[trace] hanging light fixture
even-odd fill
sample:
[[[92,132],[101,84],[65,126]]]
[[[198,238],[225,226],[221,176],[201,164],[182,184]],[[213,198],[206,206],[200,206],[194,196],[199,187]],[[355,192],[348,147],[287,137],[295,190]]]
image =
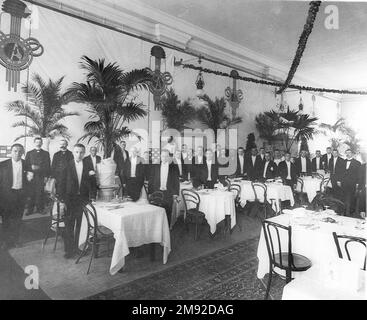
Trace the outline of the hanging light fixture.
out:
[[[197,89],[196,94],[199,98],[203,96],[204,94],[204,90],[205,83],[202,71],[199,71],[199,73],[196,80],[196,87]],[[201,58],[200,56],[198,62],[200,66],[201,64]]]

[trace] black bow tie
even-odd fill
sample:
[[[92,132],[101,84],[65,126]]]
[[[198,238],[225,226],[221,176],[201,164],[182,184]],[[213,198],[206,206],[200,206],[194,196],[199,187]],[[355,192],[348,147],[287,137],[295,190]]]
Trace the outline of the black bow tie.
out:
[[[352,161],[352,159],[348,160],[348,159],[345,161],[350,162]]]

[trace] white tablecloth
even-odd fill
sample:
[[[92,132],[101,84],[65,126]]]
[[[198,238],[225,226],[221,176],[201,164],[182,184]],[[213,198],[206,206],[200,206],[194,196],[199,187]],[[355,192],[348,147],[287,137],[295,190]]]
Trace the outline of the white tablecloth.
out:
[[[109,228],[114,234],[115,242],[110,269],[112,275],[116,274],[125,264],[125,258],[129,253],[129,247],[137,247],[145,244],[156,243],[160,243],[163,247],[163,263],[165,264],[171,249],[170,238],[170,234],[167,217],[164,209],[144,203],[138,203],[129,202],[121,204],[122,208],[112,209],[119,204],[113,203],[97,203],[95,206],[97,213],[99,225]],[[83,219],[79,241],[79,245],[85,243],[87,229],[86,226],[85,216]]]
[[[301,178],[304,184],[303,188],[303,192],[307,193],[308,198],[309,202],[313,202],[312,201],[315,197],[318,191],[320,191],[320,186],[322,181],[323,180],[315,177],[316,178],[309,176]],[[301,187],[300,183],[297,183],[297,187],[296,189],[297,191],[301,191]]]
[[[197,192],[200,197],[200,203],[199,210],[205,214],[205,217],[210,227],[210,230],[213,235],[215,233],[217,224],[225,219],[226,216],[230,216],[231,222],[231,230],[236,224],[235,196],[232,192],[215,190],[206,190]]]
[[[267,220],[286,226],[292,225],[292,252],[300,254],[310,259],[313,265],[327,263],[331,260],[338,258],[337,248],[331,232],[359,237],[366,238],[366,230],[364,224],[362,230],[355,227],[362,228],[359,224],[362,220],[346,217],[333,215],[326,212],[320,213],[313,213],[302,208],[291,210],[284,210],[284,214],[272,218]],[[258,247],[257,256],[259,260],[258,270],[257,274],[258,278],[263,278],[269,271],[269,258],[262,228]],[[366,252],[361,246],[352,249],[352,259],[357,259],[362,268]],[[281,244],[283,252],[287,250],[287,235],[286,231],[281,231]],[[337,221],[337,223],[328,223],[320,221],[326,217],[331,217]],[[291,274],[296,277],[297,273]]]
[[[367,300],[366,284],[367,272],[360,269],[354,266],[348,261],[343,261],[339,259],[339,261],[334,261],[333,267],[329,269],[329,275],[316,267],[313,267],[306,271],[301,273],[298,277],[286,285],[283,290],[282,300]],[[351,264],[346,269],[344,264]],[[351,277],[347,278],[349,274]]]
[[[285,201],[289,200],[292,207],[294,204],[294,198],[291,187],[289,186],[278,183],[266,183],[267,189],[267,202],[271,203],[270,199],[274,199],[277,206],[272,208],[276,211],[280,211],[280,205],[279,201]],[[239,184],[241,187],[241,192],[240,199],[242,208],[245,206],[247,201],[255,201],[255,195],[250,181],[243,180],[240,182],[236,182],[236,180],[232,180],[231,183]],[[262,193],[257,196],[262,203],[264,201]]]

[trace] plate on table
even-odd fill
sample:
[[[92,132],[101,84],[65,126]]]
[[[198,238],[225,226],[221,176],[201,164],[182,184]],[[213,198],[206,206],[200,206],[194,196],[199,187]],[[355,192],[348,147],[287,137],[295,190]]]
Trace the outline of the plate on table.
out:
[[[189,181],[183,181],[182,184],[185,185],[189,185],[192,183]]]

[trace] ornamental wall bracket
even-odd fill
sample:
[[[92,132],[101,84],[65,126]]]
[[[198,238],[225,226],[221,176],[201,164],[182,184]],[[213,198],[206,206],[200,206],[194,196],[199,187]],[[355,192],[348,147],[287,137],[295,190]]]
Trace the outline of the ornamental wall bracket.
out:
[[[21,38],[21,31],[22,19],[29,17],[30,13],[26,5],[22,1],[16,0],[4,0],[2,7],[3,12],[10,15],[10,33],[6,34],[0,30],[0,64],[6,68],[6,80],[8,83],[8,90],[11,91],[12,87],[16,93],[17,91],[17,86],[20,82],[20,71],[27,69],[31,64],[34,57],[38,57],[42,55],[44,51],[44,49],[37,39],[31,37],[26,39]]]
[[[155,58],[155,67],[154,71],[150,68],[146,68],[146,69],[152,79],[149,83],[149,91],[153,94],[154,104],[154,110],[161,110],[161,98],[165,93],[167,91],[167,87],[173,83],[172,75],[168,72],[161,72],[161,61],[166,59],[166,55],[164,50],[159,46],[153,46],[151,50],[151,56]]]
[[[233,85],[231,89],[231,87],[227,87],[225,91],[226,99],[229,103],[232,109],[232,116],[234,119],[237,115],[237,111],[239,107],[240,103],[243,99],[243,94],[242,90],[237,90],[237,79],[239,76],[238,72],[236,70],[232,70],[230,74],[230,75],[233,79]]]

